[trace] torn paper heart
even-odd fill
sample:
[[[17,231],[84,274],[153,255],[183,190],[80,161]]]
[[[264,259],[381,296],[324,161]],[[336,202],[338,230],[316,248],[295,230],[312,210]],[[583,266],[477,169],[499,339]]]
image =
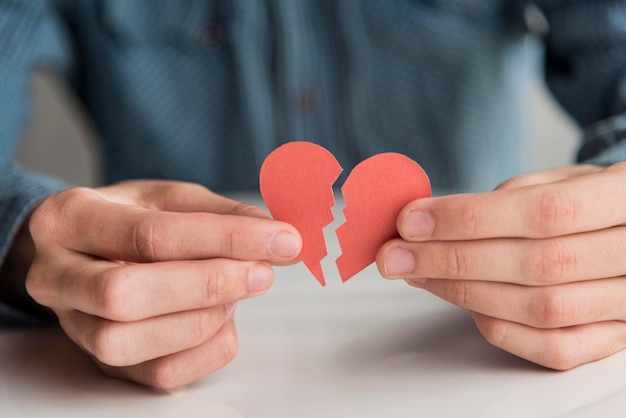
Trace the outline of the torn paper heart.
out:
[[[300,258],[321,284],[326,285],[320,262],[327,254],[323,229],[334,220],[331,209],[334,205],[334,198],[332,186],[343,170],[331,152],[318,145],[306,142],[292,142],[277,148],[265,160],[260,172],[260,190],[268,209],[274,218],[291,224],[300,232],[303,244]]]
[[[382,153],[364,160],[353,169],[342,188],[345,204],[344,213],[346,220],[336,231],[342,253],[336,262],[342,281],[346,281],[374,262],[377,250],[387,241],[397,236],[396,219],[402,208],[411,201],[419,198],[431,196],[430,183],[426,174],[419,164],[404,155],[395,153]],[[269,155],[261,168],[260,179],[261,193],[270,212],[275,219],[290,223],[300,231],[303,241],[303,247],[300,258],[321,284],[326,285],[320,263],[327,253],[322,229],[333,220],[331,208],[334,204],[332,186],[342,171],[340,166],[332,154],[321,146],[306,142],[292,142],[281,146]]]

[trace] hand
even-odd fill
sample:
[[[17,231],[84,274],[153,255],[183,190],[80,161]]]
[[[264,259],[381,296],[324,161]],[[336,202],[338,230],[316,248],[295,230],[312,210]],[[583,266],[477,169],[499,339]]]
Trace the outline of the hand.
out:
[[[480,331],[490,343],[523,358],[553,369],[567,369],[608,356],[626,347],[626,229],[626,163],[619,163],[606,168],[582,165],[515,178],[489,193],[457,195],[416,200],[407,205],[398,218],[397,225],[402,238],[386,243],[377,254],[377,265],[382,275],[393,279],[400,278],[470,311]]]
[[[178,182],[134,181],[97,189],[74,188],[49,197],[31,214],[30,229],[37,251],[26,283],[28,291],[36,301],[54,310],[66,334],[95,359],[100,368],[110,375],[161,388],[172,388],[184,385],[220,368],[232,359],[237,351],[237,338],[232,317],[236,301],[263,294],[273,282],[271,263],[288,263],[296,259],[301,247],[301,237],[291,225],[269,219],[262,210],[214,194],[199,185]]]

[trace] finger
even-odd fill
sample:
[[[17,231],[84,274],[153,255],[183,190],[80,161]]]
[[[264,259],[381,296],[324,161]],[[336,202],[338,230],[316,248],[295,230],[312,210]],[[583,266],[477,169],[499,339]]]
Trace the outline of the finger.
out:
[[[145,208],[176,212],[201,212],[265,218],[269,218],[268,214],[258,207],[216,194],[200,184],[175,181],[146,180],[136,181],[119,182],[112,186],[100,188],[106,197],[115,201],[131,205],[139,205]]]
[[[615,320],[626,320],[626,277],[542,287],[531,287],[505,283],[456,280],[439,280],[433,279],[407,282],[412,285],[424,289],[462,308],[491,317],[522,324],[537,328],[559,328]]]
[[[237,337],[233,321],[226,322],[222,328],[218,331],[212,339],[194,348],[145,362],[137,365],[120,368],[116,368],[100,363],[101,369],[110,376],[129,380],[146,385],[166,390],[180,387],[197,380],[223,367],[234,358],[238,350]]]
[[[606,167],[587,164],[579,164],[545,171],[530,173],[515,177],[502,183],[496,187],[496,190],[514,188],[533,185],[549,183],[565,179],[570,178],[597,173],[605,169]]]
[[[42,278],[29,278],[29,290],[40,303],[58,309],[73,309],[110,320],[130,322],[165,314],[199,309],[222,305],[259,295],[267,291],[273,282],[273,269],[263,262],[244,262],[226,259],[218,259],[191,261],[178,261],[142,264],[117,264],[80,255],[69,255],[64,258],[65,265],[64,274],[55,277],[43,272]],[[45,287],[41,292],[37,287]],[[34,283],[38,280],[46,283]]]
[[[101,362],[115,367],[135,365],[153,359],[193,348],[209,341],[232,315],[235,305],[231,304],[210,308],[165,315],[135,322],[116,322],[74,311],[59,315],[61,326],[74,342]]]
[[[398,231],[405,240],[412,241],[435,240],[460,240],[509,237],[543,238],[607,228],[626,223],[626,214],[623,210],[626,179],[626,164],[616,164],[598,173],[539,185],[500,190],[488,193],[453,195],[443,197],[418,199],[408,204],[402,211],[397,220]]]
[[[527,285],[547,285],[620,276],[626,269],[626,260],[623,256],[626,251],[626,227],[617,227],[603,230],[542,240],[516,239],[489,239],[473,241],[440,241],[411,243],[398,239],[390,241],[382,246],[377,257],[377,262],[382,275],[389,278],[422,278],[463,279],[493,281],[502,281]]]
[[[622,350],[626,347],[626,324],[619,321],[612,321],[562,328],[545,330],[490,317],[476,313],[472,313],[475,322],[486,340],[493,345],[520,357],[549,368],[560,370],[567,370],[577,366],[604,358]]]
[[[31,227],[40,232],[40,242],[53,241],[64,247],[109,259],[140,262],[201,259],[222,257],[243,260],[263,260],[279,262],[295,259],[299,253],[302,245],[300,235],[294,227],[286,223],[253,217],[204,213],[179,213],[158,211],[106,201],[90,191],[74,190],[63,195],[67,202],[52,206],[48,211],[54,211],[46,220],[45,211],[38,211],[31,222]]]

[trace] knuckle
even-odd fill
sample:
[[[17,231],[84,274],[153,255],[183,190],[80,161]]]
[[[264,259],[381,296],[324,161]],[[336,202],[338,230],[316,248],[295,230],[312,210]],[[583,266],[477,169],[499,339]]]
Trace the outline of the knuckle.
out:
[[[229,326],[225,331],[222,337],[222,352],[224,356],[224,364],[229,362],[237,356],[239,346],[237,334],[234,326]]]
[[[168,390],[177,388],[186,383],[181,378],[177,372],[177,369],[171,361],[166,361],[170,359],[164,359],[152,362],[149,366],[147,372],[147,384],[155,388],[163,390]]]
[[[241,216],[254,216],[259,212],[259,208],[253,205],[241,202],[236,202],[233,207],[231,211],[234,214]]]
[[[238,236],[237,232],[231,228],[226,228],[228,229],[223,230],[218,239],[219,239],[220,254],[226,258],[237,258],[236,255],[238,247]]]
[[[156,388],[167,390],[176,388],[187,384],[192,377],[187,370],[178,366],[172,357],[164,357],[150,362],[146,371],[145,380],[147,384]],[[221,368],[235,357],[238,351],[238,342],[235,328],[229,322],[222,327],[220,332],[213,341],[208,344],[212,344],[211,368],[214,370]]]
[[[54,235],[56,228],[58,215],[65,203],[65,199],[61,193],[50,196],[42,201],[35,209],[31,215],[29,222],[29,230],[35,241],[43,240]],[[67,194],[72,193],[69,191],[63,192]]]
[[[141,260],[155,261],[158,260],[169,259],[168,245],[171,244],[171,237],[163,231],[163,226],[168,224],[162,221],[156,214],[151,214],[140,219],[134,224],[132,231],[132,240],[136,255]]]
[[[463,250],[463,247],[455,244],[446,244],[442,246],[437,259],[437,269],[441,278],[464,278],[469,277],[472,269],[471,264],[471,258],[466,255]]]
[[[127,270],[122,267],[116,267],[103,272],[96,280],[97,284],[93,294],[95,305],[102,316],[107,319],[119,321],[130,321],[136,318],[132,317],[132,307],[133,293],[131,287],[129,286],[130,280],[128,276]]]
[[[193,199],[194,202],[197,201],[197,197],[199,194],[206,193],[208,189],[204,186],[200,184],[191,182],[165,181],[160,181],[157,188],[158,192],[175,196],[176,198],[180,198]]]
[[[28,224],[31,235],[36,243],[40,242],[53,235],[56,228],[56,217],[49,199],[43,201],[33,212],[30,217],[29,224]]]
[[[479,233],[482,226],[481,213],[478,206],[475,202],[471,201],[467,201],[462,203],[459,209],[460,217],[460,229],[461,233],[465,236],[475,236]]]
[[[36,244],[48,241],[53,241],[57,236],[62,227],[61,222],[66,216],[71,207],[78,201],[88,198],[94,194],[93,190],[83,187],[74,187],[51,195],[42,201],[33,211],[28,224],[31,235]]]
[[[499,320],[492,318],[485,318],[481,323],[479,329],[481,333],[487,342],[492,345],[499,348],[506,349],[506,341],[508,336],[509,330],[509,326],[506,321]]]
[[[544,343],[546,348],[542,352],[542,357],[539,362],[546,367],[556,370],[560,370],[562,371],[569,370],[581,364],[582,362],[577,347],[570,344],[565,341],[560,333],[558,333],[545,337],[546,341]]]
[[[25,286],[28,294],[36,301],[41,304],[46,305],[47,293],[46,276],[45,271],[37,257],[36,257],[30,267],[25,280]]]
[[[176,201],[179,206],[192,208],[196,207],[201,203],[204,196],[208,193],[212,193],[204,186],[196,183],[178,182],[171,182],[167,181],[159,184],[161,186],[157,188],[157,192],[171,197],[172,201]]]
[[[210,310],[196,310],[195,317],[189,330],[188,339],[189,339],[188,343],[192,346],[196,346],[208,340],[215,332],[215,322],[211,313]]]
[[[561,190],[551,188],[542,192],[539,201],[538,212],[531,223],[534,227],[535,232],[540,236],[551,236],[565,230],[575,221],[577,212],[577,205],[575,197]]]
[[[123,340],[118,328],[115,323],[106,320],[93,330],[85,343],[86,349],[101,362],[107,365],[117,367],[126,365],[124,358],[124,351],[122,347]]]
[[[456,281],[450,284],[451,288],[449,294],[449,302],[461,307],[468,308],[474,305],[475,295],[471,288],[466,281]]]
[[[529,311],[531,325],[540,328],[556,328],[567,325],[575,315],[575,308],[567,299],[564,294],[554,287],[540,288],[535,290],[535,295],[531,299],[531,305]]]
[[[577,261],[576,253],[569,247],[560,240],[547,240],[545,241],[532,243],[526,261],[523,265],[528,269],[528,279],[539,284],[551,284],[558,283],[576,269]]]
[[[206,288],[205,292],[206,300],[208,306],[215,306],[227,302],[230,294],[230,281],[220,269],[212,269],[208,271],[206,281]]]

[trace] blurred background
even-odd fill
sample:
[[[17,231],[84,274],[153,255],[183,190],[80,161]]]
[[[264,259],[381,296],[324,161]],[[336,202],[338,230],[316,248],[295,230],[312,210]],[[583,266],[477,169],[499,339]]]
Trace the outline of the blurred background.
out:
[[[26,166],[32,169],[50,174],[81,186],[91,186],[99,184],[100,168],[96,156],[99,151],[97,137],[95,130],[69,89],[50,72],[39,72],[33,80],[34,110],[33,118],[19,153],[19,160]],[[579,129],[561,109],[547,90],[540,76],[539,71],[535,71],[529,97],[529,141],[530,169],[535,170],[542,170],[570,164],[574,159],[580,135]]]

